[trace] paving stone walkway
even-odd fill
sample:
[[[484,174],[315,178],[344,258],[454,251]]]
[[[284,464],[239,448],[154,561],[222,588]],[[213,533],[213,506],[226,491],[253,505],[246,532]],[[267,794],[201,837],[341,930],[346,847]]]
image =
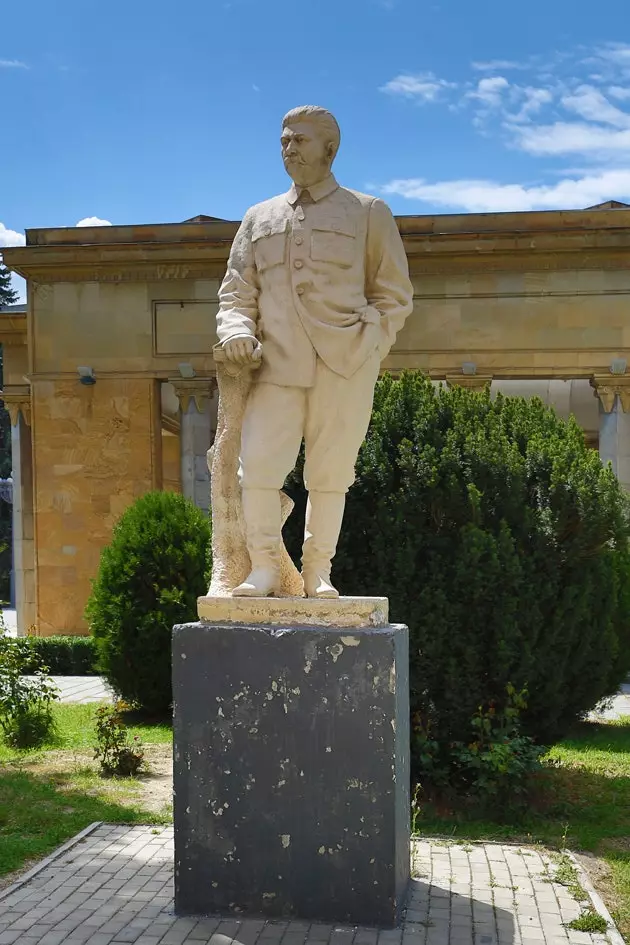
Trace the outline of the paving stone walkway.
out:
[[[59,700],[63,703],[82,703],[109,702],[113,701],[113,695],[103,678],[99,676],[50,676],[59,691]],[[35,677],[26,676],[27,679]]]
[[[593,935],[569,930],[565,924],[579,916],[582,910],[565,887],[553,881],[554,863],[543,851],[491,844],[465,845],[425,839],[414,844],[412,858],[414,874],[405,920],[399,930],[389,931],[294,921],[287,922],[226,918],[176,918],[172,911],[173,855],[173,829],[98,825],[64,847],[14,886],[0,893],[0,945],[185,945],[380,945],[605,945],[623,945],[613,926],[606,934]]]
[[[609,706],[602,710],[591,713],[591,717],[596,720],[606,720],[610,721],[618,719],[623,716],[630,716],[630,682],[626,682],[620,688],[620,692],[612,698]]]
[[[65,703],[78,703],[109,702],[113,699],[111,691],[102,677],[98,676],[55,676],[51,678],[60,691],[60,702]]]

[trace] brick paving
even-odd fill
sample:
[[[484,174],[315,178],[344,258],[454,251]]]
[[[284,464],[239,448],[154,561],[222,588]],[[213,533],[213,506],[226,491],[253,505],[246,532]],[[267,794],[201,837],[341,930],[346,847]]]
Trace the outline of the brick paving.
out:
[[[543,851],[491,844],[459,844],[427,839],[415,842],[412,850],[413,878],[404,923],[396,930],[380,931],[370,928],[291,921],[223,918],[177,918],[173,913],[173,829],[100,825],[94,831],[52,857],[39,870],[0,895],[0,945],[187,945],[403,945],[620,945],[621,938],[613,926],[607,934],[588,934],[568,930],[565,924],[580,915],[581,909],[564,886],[553,882],[554,863]]]

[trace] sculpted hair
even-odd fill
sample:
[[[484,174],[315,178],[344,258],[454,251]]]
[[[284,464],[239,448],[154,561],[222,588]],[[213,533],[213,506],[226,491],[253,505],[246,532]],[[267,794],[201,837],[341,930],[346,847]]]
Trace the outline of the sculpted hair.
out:
[[[321,132],[334,147],[333,159],[336,155],[340,144],[340,128],[335,118],[332,113],[320,106],[307,105],[297,107],[289,111],[284,117],[282,123],[283,128],[289,124],[299,122],[309,122],[318,126]]]

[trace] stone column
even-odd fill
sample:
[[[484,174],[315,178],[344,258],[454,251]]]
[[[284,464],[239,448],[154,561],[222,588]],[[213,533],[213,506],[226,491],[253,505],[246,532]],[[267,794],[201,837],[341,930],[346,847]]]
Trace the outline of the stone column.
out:
[[[183,494],[203,510],[208,512],[210,507],[210,486],[207,459],[207,452],[212,444],[216,430],[218,398],[215,378],[209,377],[196,377],[191,379],[173,378],[168,379],[175,389],[180,405],[181,490]]]
[[[599,402],[599,453],[603,463],[611,462],[613,470],[624,489],[630,492],[630,376],[620,375],[593,376],[591,383]]]
[[[8,387],[3,394],[3,400],[11,418],[13,495],[12,529],[13,533],[13,561],[18,635],[25,635],[30,627],[36,623],[36,598],[33,499],[33,465],[32,456],[30,391],[28,387],[18,389]]]

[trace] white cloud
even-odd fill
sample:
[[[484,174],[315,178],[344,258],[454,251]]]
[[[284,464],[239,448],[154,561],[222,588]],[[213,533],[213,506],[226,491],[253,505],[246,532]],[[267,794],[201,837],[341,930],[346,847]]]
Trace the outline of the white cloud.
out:
[[[76,223],[76,227],[108,226],[112,225],[110,221],[98,218],[99,217],[94,216],[81,219],[81,220]]]
[[[586,123],[578,123],[557,122],[550,125],[524,126],[512,127],[516,134],[516,145],[529,153],[537,155],[549,155],[580,154],[594,158],[604,159],[615,153],[630,152],[630,129],[616,130]]]
[[[422,179],[393,180],[381,189],[385,194],[394,194],[451,209],[472,212],[526,211],[540,209],[561,209],[584,208],[611,198],[626,200],[630,197],[630,169],[599,172],[574,179],[567,178],[550,185],[539,185],[503,184],[490,180],[458,180],[444,181],[431,184]]]
[[[497,59],[488,61],[475,61],[471,63],[472,68],[479,71],[489,72],[515,70],[525,70],[530,67],[530,63],[518,62],[519,61]]]
[[[619,128],[630,128],[630,115],[610,103],[600,90],[588,85],[581,85],[573,94],[564,96],[561,101],[563,106],[568,110],[572,111],[588,121],[609,124]]]
[[[434,102],[444,90],[456,88],[457,84],[437,77],[431,72],[416,74],[400,74],[380,88],[380,91],[405,97],[422,102]]]
[[[618,67],[630,70],[630,44],[624,43],[609,43],[597,49],[597,53],[598,57]]]
[[[0,247],[20,246],[25,244],[25,238],[24,234],[18,232],[10,229],[0,222]]]
[[[608,88],[608,94],[617,99],[621,101],[630,100],[630,88],[618,86],[613,85]]]
[[[498,107],[502,104],[503,98],[503,93],[511,86],[506,78],[502,76],[495,76],[493,77],[484,78],[479,81],[475,91],[468,92],[465,97],[471,99],[478,100],[487,106],[494,108]]]
[[[27,69],[29,68],[27,64],[21,61],[17,60],[4,60],[0,59],[0,68],[10,68]]]
[[[539,112],[544,106],[552,103],[554,97],[550,89],[546,88],[528,86],[523,88],[514,86],[513,89],[513,96],[520,105],[519,112],[509,116],[510,120],[518,122],[529,121],[533,115]]]

